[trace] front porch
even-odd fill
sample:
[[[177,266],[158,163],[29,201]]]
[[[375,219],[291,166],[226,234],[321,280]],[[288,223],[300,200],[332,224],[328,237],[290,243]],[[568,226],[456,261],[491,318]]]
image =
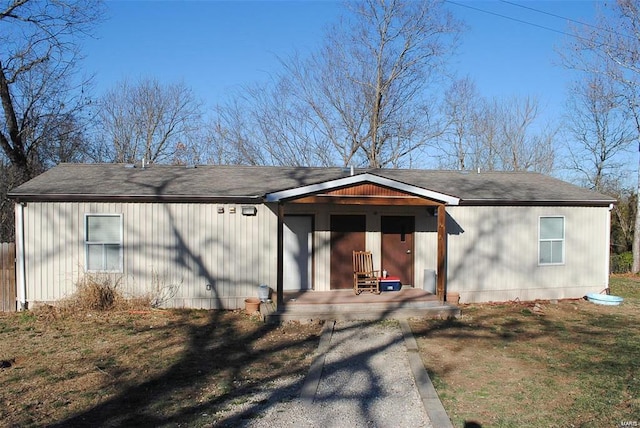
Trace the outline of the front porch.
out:
[[[278,312],[276,302],[263,302],[260,307],[261,315],[266,322],[300,321],[305,322],[324,320],[367,320],[400,319],[426,317],[457,317],[460,313],[460,309],[455,305],[444,303],[435,295],[419,288],[404,288],[398,291],[383,292],[379,294],[364,292],[356,296],[352,290],[312,291],[290,292],[283,293],[283,304]]]

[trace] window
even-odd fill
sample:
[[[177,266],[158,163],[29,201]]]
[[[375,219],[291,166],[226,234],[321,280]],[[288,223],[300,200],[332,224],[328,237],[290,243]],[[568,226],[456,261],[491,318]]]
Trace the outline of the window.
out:
[[[123,261],[122,215],[118,214],[85,214],[85,239],[86,271],[118,272],[122,272]]]
[[[540,217],[539,222],[539,264],[564,264],[564,242],[565,234],[564,217]]]

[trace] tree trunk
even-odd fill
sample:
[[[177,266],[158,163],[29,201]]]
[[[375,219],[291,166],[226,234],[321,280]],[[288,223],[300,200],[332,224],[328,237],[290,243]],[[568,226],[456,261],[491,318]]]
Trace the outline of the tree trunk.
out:
[[[637,274],[640,272],[640,158],[639,156],[638,171],[638,176],[636,203],[636,211],[635,216],[633,237],[632,250],[633,258],[632,273]],[[639,151],[640,153],[640,146]]]

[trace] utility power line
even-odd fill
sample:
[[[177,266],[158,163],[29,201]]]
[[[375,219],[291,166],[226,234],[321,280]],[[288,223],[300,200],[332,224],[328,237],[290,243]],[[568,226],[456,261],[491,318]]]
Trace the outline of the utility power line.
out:
[[[444,0],[448,3],[498,17],[530,26],[553,32],[582,40],[586,40],[586,39],[576,34],[574,34],[536,23],[504,14],[491,11],[477,7],[451,0]],[[602,30],[602,29],[589,24],[582,23],[579,21],[535,9],[504,0],[500,0],[505,3],[525,8],[536,12],[545,14],[577,23],[590,26],[597,29]]]
[[[538,13],[546,15],[560,19],[577,24],[583,26],[592,28],[599,31],[605,31],[616,35],[622,37],[629,37],[629,36],[617,32],[611,29],[604,28],[591,24],[566,17],[549,12],[545,11],[521,4],[506,0],[499,0],[503,3],[529,10]]]

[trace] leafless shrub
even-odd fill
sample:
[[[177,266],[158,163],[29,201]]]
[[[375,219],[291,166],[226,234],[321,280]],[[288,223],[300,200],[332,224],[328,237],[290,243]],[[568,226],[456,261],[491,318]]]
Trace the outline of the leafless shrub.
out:
[[[67,300],[65,306],[72,309],[83,310],[91,310],[102,311],[120,309],[127,309],[128,303],[118,289],[120,284],[121,278],[110,274],[98,274],[86,273],[78,280],[76,293]]]
[[[168,280],[168,273],[160,273],[154,269],[152,272],[152,291],[147,297],[149,305],[154,308],[162,307],[163,305],[174,297],[183,283],[183,278],[178,282],[174,283]]]

